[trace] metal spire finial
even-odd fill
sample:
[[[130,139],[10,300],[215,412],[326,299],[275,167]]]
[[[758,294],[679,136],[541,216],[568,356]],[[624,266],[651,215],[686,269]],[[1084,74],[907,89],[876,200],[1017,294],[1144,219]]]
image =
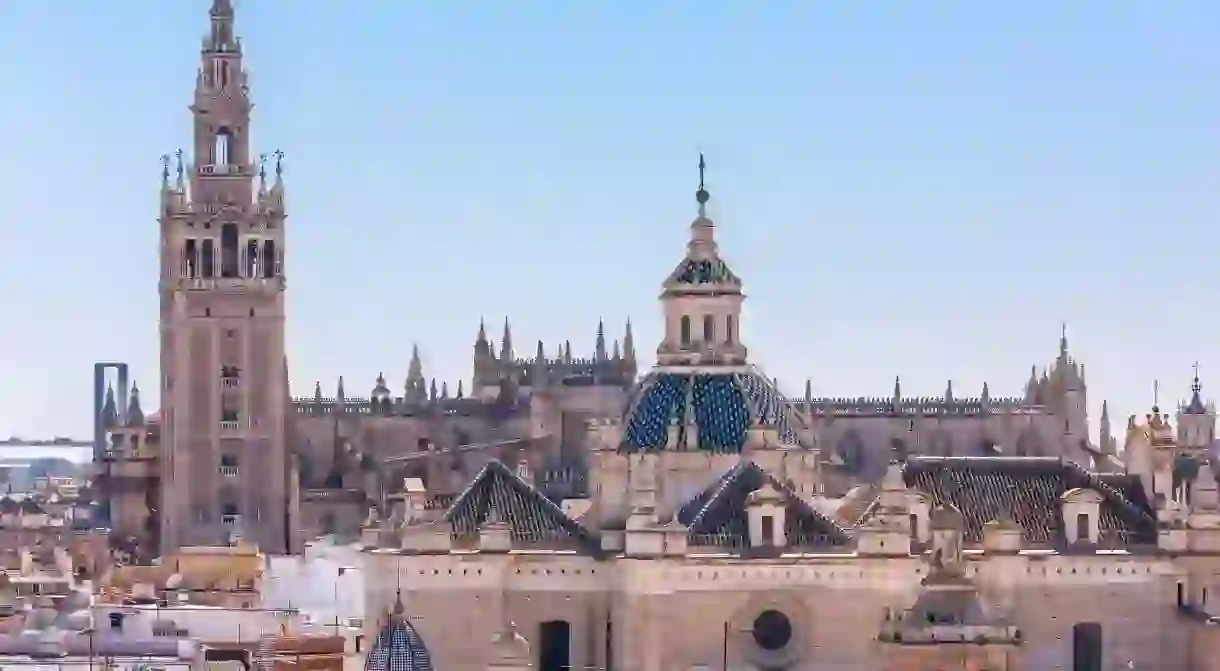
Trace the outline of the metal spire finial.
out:
[[[170,154],[161,154],[160,160],[163,168],[162,171],[162,176],[163,184],[167,185],[170,172],[169,168],[170,158]]]
[[[1159,412],[1159,380],[1154,380],[1153,386],[1154,398],[1154,404],[1153,408],[1154,412]]]
[[[277,177],[281,177],[283,172],[282,163],[283,159],[285,155],[283,151],[278,149],[272,154],[276,160],[275,167],[275,173]]]
[[[699,217],[705,216],[706,210],[706,204],[711,197],[705,187],[705,174],[707,165],[705,159],[704,154],[700,151],[698,168],[699,170],[699,185],[696,194],[696,199],[699,204]]]
[[[260,182],[265,183],[266,175],[266,164],[268,156],[264,152],[259,155],[259,173]]]
[[[184,166],[183,159],[184,151],[180,148],[175,152],[176,162],[176,168],[177,176],[180,180],[183,176],[184,172]]]
[[[1193,365],[1193,372],[1194,372],[1192,384],[1192,392],[1197,395],[1201,390],[1200,376],[1199,375],[1200,364],[1197,360]]]

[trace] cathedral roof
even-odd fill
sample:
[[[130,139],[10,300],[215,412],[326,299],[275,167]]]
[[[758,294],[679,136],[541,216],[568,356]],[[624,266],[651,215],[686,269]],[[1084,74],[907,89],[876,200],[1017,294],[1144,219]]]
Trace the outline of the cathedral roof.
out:
[[[691,536],[710,540],[712,544],[738,548],[750,547],[747,511],[747,500],[750,494],[768,485],[780,493],[785,507],[784,526],[789,545],[809,547],[834,547],[845,546],[851,541],[846,530],[803,500],[797,493],[753,462],[741,462],[678,511],[678,521],[688,527]]]
[[[445,515],[445,521],[451,523],[453,536],[458,539],[475,537],[481,527],[492,522],[500,522],[508,525],[514,545],[546,544],[575,545],[579,548],[595,553],[600,551],[600,542],[594,534],[564,513],[560,507],[520,477],[499,460],[492,459],[482,469],[472,482],[456,499]]]
[[[396,600],[393,612],[389,614],[385,624],[379,632],[375,641],[366,658],[364,667],[365,671],[432,671],[433,667],[428,650],[422,639],[403,613],[401,598]]]
[[[1103,535],[1113,535],[1126,543],[1156,543],[1155,517],[1137,482],[1090,473],[1071,461],[1058,458],[1030,457],[917,457],[908,461],[904,470],[904,483],[929,495],[933,506],[950,504],[963,515],[966,540],[972,543],[981,542],[984,524],[995,519],[1011,519],[1022,529],[1025,542],[1030,546],[1063,544],[1064,536],[1061,508],[1063,494],[1075,488],[1089,488],[1102,496],[1100,530]]]
[[[625,451],[648,451],[665,449],[668,441],[668,429],[672,424],[678,426],[680,443],[685,444],[688,427],[693,427],[697,434],[698,449],[717,452],[739,452],[745,444],[748,430],[756,425],[778,430],[780,442],[800,446],[796,422],[782,396],[771,381],[753,369],[739,368],[732,371],[707,372],[714,369],[694,369],[690,370],[658,369],[642,379],[636,389],[624,421],[624,437],[620,448]]]

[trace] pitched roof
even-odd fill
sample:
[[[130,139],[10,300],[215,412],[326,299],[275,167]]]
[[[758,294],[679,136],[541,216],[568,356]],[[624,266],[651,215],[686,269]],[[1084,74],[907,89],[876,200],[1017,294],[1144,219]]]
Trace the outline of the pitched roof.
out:
[[[452,534],[455,539],[469,539],[476,536],[480,528],[489,522],[500,522],[508,524],[513,541],[522,545],[539,544],[572,546],[594,553],[600,552],[600,541],[597,536],[564,513],[560,507],[518,476],[501,461],[492,459],[485,465],[462,493],[458,495],[443,518],[452,525]]]
[[[1065,541],[1061,511],[1061,496],[1073,488],[1086,488],[1097,492],[1102,498],[1099,526],[1103,535],[1110,535],[1125,543],[1156,543],[1156,519],[1140,486],[1127,480],[1090,473],[1075,463],[1061,458],[1027,457],[916,457],[907,461],[903,474],[906,485],[928,494],[934,507],[948,502],[964,516],[966,541],[974,543],[981,542],[983,525],[992,520],[1009,518],[1022,528],[1025,542],[1031,545],[1059,545]]]
[[[753,462],[740,462],[679,510],[677,520],[688,527],[691,539],[707,544],[741,548],[750,547],[746,505],[748,495],[769,484],[782,494],[785,505],[785,532],[789,546],[828,547],[846,546],[851,540],[846,530],[801,499],[797,493]]]

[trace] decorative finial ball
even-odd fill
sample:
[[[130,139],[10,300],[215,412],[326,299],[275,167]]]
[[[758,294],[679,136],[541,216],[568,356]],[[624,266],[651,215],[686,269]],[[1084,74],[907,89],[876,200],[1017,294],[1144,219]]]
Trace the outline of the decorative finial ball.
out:
[[[710,199],[710,195],[705,189],[699,188],[696,193],[696,198],[697,202],[701,204],[705,204]]]

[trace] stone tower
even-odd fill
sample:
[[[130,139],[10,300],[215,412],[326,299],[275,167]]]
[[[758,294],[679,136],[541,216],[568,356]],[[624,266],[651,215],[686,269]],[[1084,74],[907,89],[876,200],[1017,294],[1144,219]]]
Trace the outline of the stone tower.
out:
[[[170,179],[170,157],[164,157],[160,223],[160,307],[163,458],[162,552],[183,546],[229,544],[241,539],[272,553],[298,552],[295,475],[286,445],[286,417],[289,404],[284,343],[285,305],[283,265],[285,212],[280,151],[275,152],[273,182],[269,185],[263,158],[256,165],[250,154],[250,100],[240,41],[234,35],[234,13],[230,0],[212,0],[209,32],[203,41],[193,103],[193,152],[186,162],[178,151],[175,182]]]

